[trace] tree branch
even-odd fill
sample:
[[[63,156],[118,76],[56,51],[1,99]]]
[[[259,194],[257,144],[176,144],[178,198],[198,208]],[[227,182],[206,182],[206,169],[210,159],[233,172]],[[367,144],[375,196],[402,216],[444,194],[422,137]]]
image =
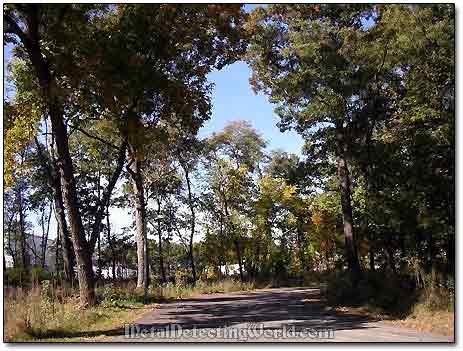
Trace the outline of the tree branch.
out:
[[[4,28],[5,33],[8,33],[17,35],[24,44],[25,46],[27,41],[29,43],[29,39],[22,29],[19,26],[16,21],[12,18],[10,14],[4,14],[4,19],[8,24],[9,25]]]
[[[109,203],[112,192],[119,178],[123,168],[125,162],[126,156],[126,152],[128,144],[128,140],[126,138],[119,149],[119,153],[117,159],[117,164],[115,169],[103,194],[102,199],[99,204],[96,212],[91,234],[89,244],[92,249],[94,248],[97,240],[105,210]]]
[[[114,149],[118,150],[121,148],[117,146],[116,146],[101,138],[97,136],[93,135],[82,129],[76,126],[69,124],[70,128],[78,131],[90,138],[97,140]],[[125,153],[125,150],[124,151]]]

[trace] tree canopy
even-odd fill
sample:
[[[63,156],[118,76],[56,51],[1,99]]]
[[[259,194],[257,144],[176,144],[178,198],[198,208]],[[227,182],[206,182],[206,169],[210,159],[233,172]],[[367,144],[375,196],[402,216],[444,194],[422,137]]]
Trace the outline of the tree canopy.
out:
[[[193,285],[199,280],[218,279],[234,270],[241,281],[305,282],[315,274],[341,272],[355,288],[370,272],[380,271],[386,275],[412,280],[423,272],[430,276],[430,286],[451,286],[455,267],[455,59],[454,6],[445,4],[272,4],[249,11],[235,4],[111,4],[8,4],[4,6],[4,42],[12,47],[7,79],[15,93],[4,97],[4,228],[5,252],[12,257],[14,268],[28,273],[36,264],[45,267],[44,249],[32,251],[29,238],[39,232],[44,246],[54,236],[55,272],[71,284],[77,278],[82,306],[96,305],[95,282],[111,270],[110,279],[130,279],[121,272],[135,271],[137,289],[166,284],[171,280]],[[249,83],[256,93],[265,95],[277,113],[280,131],[295,130],[305,141],[300,154],[269,148],[271,141],[255,127],[251,114],[203,137],[199,130],[213,115],[213,86],[208,75],[240,60],[247,62],[252,72]],[[123,230],[115,229],[111,212],[118,209],[134,220]],[[50,221],[56,222],[57,234],[50,233]]]

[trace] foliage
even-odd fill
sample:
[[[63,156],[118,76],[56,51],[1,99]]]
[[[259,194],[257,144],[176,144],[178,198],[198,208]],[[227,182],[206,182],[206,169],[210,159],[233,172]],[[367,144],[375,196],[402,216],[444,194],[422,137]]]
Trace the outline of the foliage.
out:
[[[151,298],[182,298],[193,294],[249,289],[257,283],[280,285],[328,279],[329,303],[365,305],[400,316],[413,315],[413,304],[427,311],[442,310],[443,301],[453,299],[455,260],[455,126],[454,7],[446,4],[399,5],[395,4],[273,4],[245,13],[241,5],[118,4],[114,5],[5,5],[5,40],[13,46],[7,80],[14,88],[14,96],[5,97],[4,251],[13,257],[14,267],[4,271],[8,285],[24,285],[50,278],[42,269],[29,267],[21,250],[39,226],[47,239],[46,222],[56,214],[55,195],[79,194],[75,202],[66,200],[66,224],[76,212],[82,221],[80,251],[91,257],[96,246],[98,271],[115,266],[119,270],[111,284],[96,288],[102,311],[139,303],[141,297],[134,287],[116,285],[126,269],[135,269],[142,259],[133,226],[114,230],[112,210],[136,213],[146,208],[138,234],[149,234]],[[207,74],[243,58],[252,68],[250,83],[255,92],[265,94],[274,106],[280,130],[294,129],[305,140],[300,156],[281,150],[268,150],[264,136],[247,121],[229,122],[223,129],[201,139],[197,132],[212,114],[212,87]],[[39,334],[51,327],[35,310],[55,311],[52,289],[32,292],[30,307],[21,309],[22,296],[14,306],[25,328]],[[48,89],[38,74],[28,46],[14,24],[33,33],[33,13],[38,16],[39,51],[52,78]],[[65,129],[57,134],[51,126],[51,112],[57,106]],[[364,275],[349,280],[344,271],[351,269],[351,253]],[[69,159],[58,148],[57,137],[63,137],[68,147]],[[63,309],[72,322],[70,300]],[[64,253],[56,241],[57,262]],[[100,319],[92,312],[81,318]],[[64,164],[72,175],[64,179]]]

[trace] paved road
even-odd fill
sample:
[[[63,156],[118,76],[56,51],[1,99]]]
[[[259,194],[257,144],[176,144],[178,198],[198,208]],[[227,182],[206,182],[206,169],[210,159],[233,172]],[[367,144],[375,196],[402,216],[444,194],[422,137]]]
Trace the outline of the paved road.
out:
[[[142,316],[135,326],[119,332],[108,340],[115,342],[173,342],[234,342],[238,341],[259,342],[426,342],[447,342],[451,341],[448,337],[426,333],[390,325],[365,316],[342,314],[326,309],[319,299],[319,288],[280,288],[278,289],[265,289],[249,292],[203,295],[197,297],[164,304],[159,308]],[[130,338],[123,334],[130,331]]]

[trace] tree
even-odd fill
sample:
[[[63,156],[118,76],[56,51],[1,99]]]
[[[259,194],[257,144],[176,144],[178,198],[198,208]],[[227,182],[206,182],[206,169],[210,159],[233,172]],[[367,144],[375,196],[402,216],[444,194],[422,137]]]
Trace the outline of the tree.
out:
[[[190,262],[193,286],[196,282],[197,278],[194,255],[194,238],[196,230],[196,216],[197,200],[194,193],[192,181],[192,173],[197,169],[203,146],[199,141],[193,138],[189,137],[181,139],[179,144],[176,148],[177,159],[183,171],[184,177],[186,184],[187,195],[185,201],[187,203],[190,213],[190,218],[189,222],[190,232],[188,246],[188,254]]]
[[[118,167],[110,181],[97,210],[89,242],[85,237],[77,193],[73,162],[69,149],[69,141],[63,116],[69,110],[66,105],[70,101],[79,107],[78,115],[105,115],[108,111],[116,116],[123,141],[119,149],[124,155],[127,142],[135,177],[134,183],[137,194],[138,224],[139,237],[145,232],[144,190],[142,186],[143,134],[140,129],[145,122],[154,126],[161,117],[174,116],[172,112],[184,112],[184,124],[194,124],[194,119],[199,116],[198,122],[208,116],[208,102],[205,75],[214,67],[220,67],[232,61],[234,56],[242,50],[242,40],[238,34],[243,15],[239,6],[199,6],[195,7],[162,5],[146,7],[133,5],[112,7],[70,6],[51,7],[28,5],[27,6],[5,7],[6,39],[17,44],[19,56],[28,58],[38,80],[40,94],[50,118],[58,155],[65,200],[77,262],[82,304],[89,305],[94,304],[93,277],[91,262],[91,254],[98,238],[105,207],[123,166]],[[48,40],[53,44],[44,49],[43,40]],[[192,36],[201,36],[202,41],[192,41]],[[79,25],[86,31],[73,31]],[[72,95],[76,90],[81,93]]]
[[[96,52],[95,58],[86,69],[91,72],[90,79],[86,83],[93,88],[88,90],[88,95],[93,95],[94,107],[102,114],[107,114],[119,124],[122,135],[128,139],[130,166],[128,170],[132,177],[135,194],[135,205],[137,216],[137,245],[143,248],[146,234],[146,202],[144,186],[143,171],[150,138],[168,125],[178,125],[194,133],[209,116],[210,109],[209,98],[209,86],[206,80],[207,73],[234,61],[243,49],[243,41],[240,33],[244,15],[239,5],[180,6],[170,5],[118,5],[101,24],[102,30],[93,38],[96,44],[93,48]],[[139,270],[144,265],[143,250],[139,249]]]
[[[35,92],[43,109],[39,115],[47,114],[50,120],[58,159],[57,168],[60,174],[65,208],[68,215],[69,224],[76,259],[80,293],[81,306],[89,306],[95,304],[94,280],[91,256],[99,233],[103,213],[120,172],[116,171],[112,176],[96,214],[90,239],[86,239],[77,192],[73,161],[69,147],[69,137],[64,120],[65,114],[72,95],[68,88],[68,78],[77,79],[78,75],[72,75],[69,66],[73,66],[72,62],[76,62],[76,58],[72,56],[77,45],[84,43],[85,30],[87,34],[94,29],[92,18],[89,14],[93,7],[86,6],[71,6],[67,5],[57,6],[20,5],[4,7],[4,20],[6,24],[5,34],[7,41],[15,44],[16,56],[24,59],[36,79]],[[74,30],[79,25],[84,29],[78,31]],[[51,42],[49,46],[44,46],[44,42]],[[124,155],[126,148],[121,147]]]
[[[263,149],[266,144],[262,138],[251,126],[248,122],[239,121],[228,124],[221,132],[212,135],[207,141],[209,149],[207,153],[208,183],[211,190],[220,205],[219,210],[223,218],[226,231],[234,245],[240,273],[240,278],[244,282],[244,275],[242,257],[242,244],[243,238],[240,231],[244,230],[240,224],[239,217],[250,210],[249,205],[251,204],[253,183],[252,175],[259,172],[261,163],[263,159]]]
[[[372,16],[373,7],[365,5],[339,5],[308,5],[275,5],[253,11],[247,25],[252,37],[247,59],[253,70],[251,83],[257,91],[262,91],[269,95],[271,102],[277,104],[276,112],[281,118],[279,125],[282,130],[294,128],[310,143],[321,140],[326,148],[336,155],[337,172],[342,208],[347,262],[353,281],[358,280],[360,270],[353,227],[351,192],[351,182],[348,165],[349,151],[349,132],[357,114],[362,110],[363,102],[359,99],[366,79],[371,72],[354,63],[351,56],[343,50],[350,45],[349,37],[354,33],[363,31],[363,22]]]

